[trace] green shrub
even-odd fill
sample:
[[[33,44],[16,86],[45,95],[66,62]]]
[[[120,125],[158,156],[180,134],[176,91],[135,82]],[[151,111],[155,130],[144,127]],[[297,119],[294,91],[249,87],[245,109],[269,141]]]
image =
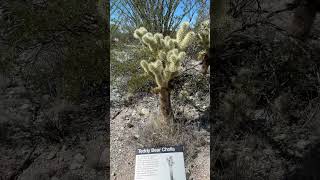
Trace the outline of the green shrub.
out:
[[[147,52],[138,50],[138,47],[133,46],[127,47],[123,45],[119,45],[123,47],[116,46],[118,47],[112,47],[114,48],[111,54],[111,69],[110,73],[111,77],[111,86],[115,85],[119,87],[124,91],[130,93],[144,92],[149,91],[153,82],[151,78],[147,76],[143,76],[143,71],[140,65],[140,61],[137,61],[137,59],[142,59],[147,57]],[[129,79],[125,81],[118,83],[117,78],[122,78],[125,77]],[[124,56],[128,57],[122,62]]]

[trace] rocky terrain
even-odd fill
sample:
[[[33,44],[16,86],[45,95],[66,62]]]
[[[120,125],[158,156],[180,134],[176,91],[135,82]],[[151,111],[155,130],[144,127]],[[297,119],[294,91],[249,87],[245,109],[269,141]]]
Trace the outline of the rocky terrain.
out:
[[[25,87],[26,85],[18,75],[11,78],[2,77],[2,85],[0,95],[0,125],[1,129],[0,154],[0,179],[7,180],[13,179],[30,180],[45,180],[90,179],[94,180],[99,179],[105,179],[108,168],[108,157],[109,151],[107,147],[106,138],[105,109],[102,102],[96,101],[83,102],[78,106],[72,105],[61,100],[56,100],[48,95],[36,96],[32,90]]]
[[[179,131],[176,136],[166,137],[168,133],[164,131],[153,129],[152,123],[158,114],[159,108],[157,96],[148,92],[141,92],[134,95],[127,93],[127,89],[122,88],[128,82],[124,81],[129,77],[116,77],[115,85],[111,86],[111,120],[110,124],[111,144],[110,151],[111,171],[111,179],[126,180],[134,179],[135,155],[135,150],[139,147],[144,147],[168,145],[184,145],[186,150],[184,153],[186,170],[188,179],[199,180],[204,180],[210,178],[209,166],[210,162],[209,146],[210,140],[208,121],[208,114],[209,96],[208,89],[198,90],[191,82],[201,76],[198,62],[189,57],[185,61],[186,67],[195,67],[181,75],[189,78],[183,81],[183,90],[174,90],[172,97],[172,104],[175,113],[175,117],[180,123]],[[127,51],[134,48],[113,49],[119,61],[134,60]],[[208,88],[208,75],[203,80]],[[180,91],[186,93],[182,96]],[[125,51],[122,49],[128,49]],[[154,136],[158,136],[156,139]]]
[[[278,180],[289,179],[319,179],[320,175],[314,168],[319,166],[320,162],[316,154],[319,150],[319,125],[320,115],[319,108],[320,104],[319,93],[319,44],[319,17],[315,21],[309,38],[303,42],[290,36],[288,31],[294,12],[285,8],[287,3],[292,1],[260,1],[259,5],[252,2],[252,7],[246,7],[243,13],[234,21],[241,22],[236,29],[242,29],[228,38],[223,48],[217,53],[215,67],[210,75],[214,77],[210,83],[216,89],[211,93],[213,105],[211,140],[211,173],[215,179],[251,179],[255,180],[262,179]],[[314,155],[314,159],[309,157]]]

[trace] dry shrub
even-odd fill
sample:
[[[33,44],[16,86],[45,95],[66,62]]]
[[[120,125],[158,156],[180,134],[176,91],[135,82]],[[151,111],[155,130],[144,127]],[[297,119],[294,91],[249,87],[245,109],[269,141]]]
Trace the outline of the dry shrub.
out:
[[[73,128],[71,122],[71,121],[75,119],[76,118],[72,117],[71,118],[72,112],[76,112],[79,110],[77,106],[75,106],[70,103],[63,100],[58,100],[53,103],[52,103],[50,108],[44,111],[38,118],[40,120],[39,124],[40,128],[40,134],[42,137],[50,142],[57,143],[61,142],[66,139],[66,137],[70,136],[71,132],[73,132],[78,131],[71,128]]]

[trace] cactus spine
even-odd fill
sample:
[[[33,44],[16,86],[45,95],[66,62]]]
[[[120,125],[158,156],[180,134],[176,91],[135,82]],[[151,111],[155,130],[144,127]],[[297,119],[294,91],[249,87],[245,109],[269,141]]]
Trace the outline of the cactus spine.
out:
[[[160,33],[153,34],[149,32],[143,27],[141,27],[135,30],[134,35],[135,38],[140,40],[143,45],[150,53],[149,60],[141,60],[140,64],[144,71],[145,71],[145,75],[149,75],[156,81],[157,87],[153,88],[152,91],[154,93],[159,94],[160,106],[160,118],[162,123],[167,124],[169,120],[173,119],[173,115],[171,107],[169,81],[176,77],[181,69],[181,62],[185,57],[186,53],[185,50],[190,44],[193,40],[195,36],[195,33],[189,30],[189,23],[183,23],[181,27],[176,34],[176,38],[174,39],[169,36],[162,37],[164,36]]]

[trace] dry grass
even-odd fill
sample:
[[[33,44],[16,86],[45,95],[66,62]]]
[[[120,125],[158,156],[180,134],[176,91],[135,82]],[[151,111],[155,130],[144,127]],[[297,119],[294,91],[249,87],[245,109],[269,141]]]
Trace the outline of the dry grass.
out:
[[[182,145],[184,146],[184,152],[186,163],[187,164],[193,160],[197,155],[197,148],[207,145],[210,143],[205,140],[205,137],[197,135],[194,130],[186,126],[181,122],[172,122],[165,126],[158,126],[157,121],[158,123],[157,117],[155,117],[154,122],[146,125],[139,133],[139,137],[136,144],[140,147],[152,147]]]

